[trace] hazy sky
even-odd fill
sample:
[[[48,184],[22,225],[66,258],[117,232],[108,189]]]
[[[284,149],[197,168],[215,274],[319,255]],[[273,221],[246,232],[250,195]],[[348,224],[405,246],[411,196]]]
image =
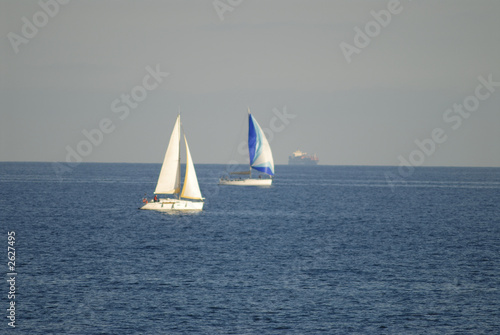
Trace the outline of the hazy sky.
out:
[[[227,163],[238,144],[248,105],[262,127],[267,129],[276,164],[285,164],[291,152],[297,149],[318,154],[321,164],[350,165],[398,165],[402,158],[415,165],[500,166],[500,1],[419,1],[402,0],[376,1],[259,0],[147,1],[62,1],[51,0],[31,1],[0,0],[0,86],[0,161],[65,161],[72,149],[86,162],[158,162],[162,161],[179,106],[195,163]]]

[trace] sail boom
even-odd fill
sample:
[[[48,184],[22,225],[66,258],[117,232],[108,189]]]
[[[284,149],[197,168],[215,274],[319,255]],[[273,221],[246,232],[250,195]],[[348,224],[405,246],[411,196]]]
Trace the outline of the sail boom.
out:
[[[206,198],[200,197],[202,198],[194,197],[183,196],[180,198],[183,198],[193,200],[203,200]]]
[[[237,175],[249,175],[250,173],[250,171],[237,171],[235,172],[230,172],[230,174]]]
[[[170,191],[168,191],[156,192],[155,190],[154,194],[163,195],[177,194],[180,193],[180,189],[181,188]]]

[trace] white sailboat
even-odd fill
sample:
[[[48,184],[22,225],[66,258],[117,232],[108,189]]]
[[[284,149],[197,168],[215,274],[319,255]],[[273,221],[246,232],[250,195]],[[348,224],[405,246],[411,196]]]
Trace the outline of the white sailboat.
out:
[[[271,186],[274,173],[274,163],[270,146],[261,127],[248,110],[248,120],[249,124],[248,131],[248,147],[250,162],[249,171],[230,172],[231,175],[249,175],[249,178],[220,178],[219,183],[221,185],[248,186]],[[263,178],[259,174],[259,178],[251,178],[252,169],[268,175],[268,177]]]
[[[180,182],[181,176],[180,150],[181,142],[181,123],[179,114],[176,120],[162,166],[154,194],[157,195],[178,195],[178,198],[162,198],[149,200],[143,200],[146,204],[139,209],[165,211],[202,210],[204,204],[194,166],[189,149],[185,133],[184,140],[186,147],[186,168],[184,181],[182,191]]]

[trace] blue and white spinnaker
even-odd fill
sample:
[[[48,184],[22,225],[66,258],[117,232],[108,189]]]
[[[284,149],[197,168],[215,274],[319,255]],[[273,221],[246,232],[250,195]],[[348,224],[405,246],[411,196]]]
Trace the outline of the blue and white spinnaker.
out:
[[[274,164],[271,149],[267,140],[260,126],[253,116],[249,112],[249,124],[248,143],[250,159],[250,164],[252,168],[260,172],[262,172],[272,176],[274,175]]]

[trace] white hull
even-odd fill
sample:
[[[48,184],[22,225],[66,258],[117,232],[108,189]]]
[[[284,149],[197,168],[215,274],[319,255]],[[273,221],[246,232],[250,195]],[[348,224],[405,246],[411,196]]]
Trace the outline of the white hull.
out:
[[[245,186],[271,186],[272,184],[272,179],[238,179],[232,180],[224,179],[220,179],[219,181],[219,185],[224,185]]]
[[[166,199],[159,199],[158,203],[152,200],[139,209],[147,210],[168,211],[191,211],[202,210],[204,202],[198,202],[187,200],[183,200],[164,198]]]

